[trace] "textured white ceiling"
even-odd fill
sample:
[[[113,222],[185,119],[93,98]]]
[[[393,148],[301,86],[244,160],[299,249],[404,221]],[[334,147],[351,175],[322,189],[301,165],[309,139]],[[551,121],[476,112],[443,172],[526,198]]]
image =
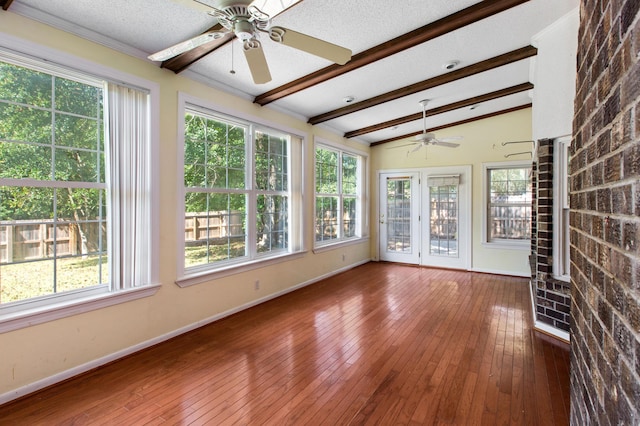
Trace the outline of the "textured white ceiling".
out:
[[[356,102],[445,73],[442,64],[450,60],[459,60],[462,67],[529,45],[533,36],[576,7],[579,0],[531,0],[521,5],[318,85],[275,101],[272,105],[306,119],[345,106],[343,98],[348,95],[356,97]],[[202,6],[190,0],[14,0],[10,10],[39,20],[139,57],[143,57],[194,36],[215,24],[217,20],[204,12]],[[349,48],[356,54],[477,3],[477,0],[407,0],[392,2],[385,0],[304,0],[273,19],[274,24],[311,35]],[[187,74],[216,86],[251,98],[332,64],[327,60],[272,42],[265,36],[262,42],[273,80],[261,86],[253,83],[238,41],[226,45],[191,66]],[[432,108],[529,81],[529,59],[480,74],[329,121],[320,125],[344,132],[420,112],[419,99],[430,98]],[[466,108],[428,118],[430,128],[531,102],[528,93],[521,93],[485,103],[475,110]],[[373,142],[420,130],[423,124],[417,120],[394,130],[388,129],[357,137],[364,142]]]

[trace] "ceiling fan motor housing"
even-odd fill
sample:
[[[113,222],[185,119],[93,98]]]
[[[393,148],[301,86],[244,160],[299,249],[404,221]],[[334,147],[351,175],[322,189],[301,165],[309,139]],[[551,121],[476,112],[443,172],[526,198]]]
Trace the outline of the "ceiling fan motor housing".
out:
[[[254,27],[252,23],[247,20],[237,20],[234,24],[233,31],[240,40],[244,42],[251,39],[254,35]]]

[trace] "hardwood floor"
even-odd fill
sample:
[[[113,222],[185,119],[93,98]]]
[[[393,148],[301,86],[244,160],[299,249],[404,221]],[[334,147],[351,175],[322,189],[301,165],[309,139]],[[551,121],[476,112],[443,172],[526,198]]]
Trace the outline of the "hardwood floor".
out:
[[[491,424],[568,425],[569,413],[569,347],[532,330],[530,297],[525,279],[455,271],[439,270],[384,263],[369,263],[204,327],[38,393],[0,407],[0,425],[103,424],[133,425],[154,424],[338,425],[351,424],[408,425],[427,424]]]

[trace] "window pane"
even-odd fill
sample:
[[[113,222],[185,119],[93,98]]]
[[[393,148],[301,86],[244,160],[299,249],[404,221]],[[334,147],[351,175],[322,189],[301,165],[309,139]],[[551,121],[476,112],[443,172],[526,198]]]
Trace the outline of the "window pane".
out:
[[[260,132],[256,132],[256,152],[255,157],[256,179],[256,186],[259,190],[282,191],[286,191],[288,186],[287,168],[286,165],[288,161],[286,147],[287,143],[286,139],[279,137],[275,137],[265,133]]]
[[[530,239],[531,225],[531,204],[532,198],[531,193],[530,168],[526,167],[515,168],[495,169],[489,171],[490,183],[490,196],[488,234],[490,239],[519,240],[525,240]]]
[[[343,218],[342,222],[343,230],[343,236],[348,238],[356,235],[357,218],[356,213],[356,197],[343,197]]]
[[[89,151],[66,149],[55,149],[55,176],[56,180],[65,181],[94,182],[104,182],[104,172],[99,169],[98,157],[104,154],[93,151]]]
[[[343,154],[342,159],[342,190],[344,194],[349,194],[353,195],[356,194],[357,188],[357,169],[358,161],[357,157],[345,154]]]
[[[269,251],[288,248],[288,198],[284,196],[272,196],[260,195],[257,199],[257,249],[259,253],[269,252]]]
[[[33,143],[50,144],[52,136],[52,114],[48,111],[0,102],[0,139]]]
[[[430,195],[430,255],[437,255],[453,257],[458,257],[458,246],[457,242],[458,230],[458,185],[443,185],[429,187]]]
[[[54,294],[55,293],[54,282],[54,260],[50,259],[43,260],[26,263],[11,263],[7,264],[3,261],[0,265],[0,302],[1,304]]]
[[[230,188],[241,189],[246,187],[245,166],[246,162],[244,149],[246,129],[233,124],[186,113],[185,118],[184,173],[186,186],[216,188]]]
[[[102,88],[91,86],[74,81],[62,78],[55,78],[55,88],[56,110],[63,111],[87,117],[100,118],[102,115]]]
[[[391,252],[410,252],[412,248],[411,245],[411,179],[391,179],[387,181],[387,213],[386,211],[387,250]]]
[[[10,187],[4,186],[0,188],[0,221],[30,220],[47,219],[53,219],[54,190],[50,188],[18,187]]]
[[[42,146],[9,142],[0,142],[0,178],[28,178],[40,180],[51,180],[51,148],[47,146]]]
[[[315,231],[316,237],[316,241],[332,240],[338,237],[337,214],[338,216],[338,197],[316,197]]]
[[[94,118],[77,117],[59,113],[56,114],[55,129],[55,144],[58,146],[65,146],[69,147],[91,149],[95,150],[99,149],[99,140],[98,136],[100,131],[100,124],[98,120]]]
[[[320,148],[316,150],[316,193],[327,194],[335,194],[339,191],[337,187],[338,181],[338,153],[334,151],[331,151]]]
[[[246,256],[246,238],[245,225],[246,199],[245,195],[229,194],[187,193],[185,201],[185,245],[185,267],[207,264]]]
[[[10,64],[0,62],[0,74],[2,77],[0,84],[0,99],[7,101],[35,106],[43,108],[50,108],[52,97],[52,84],[53,78],[51,75]]]

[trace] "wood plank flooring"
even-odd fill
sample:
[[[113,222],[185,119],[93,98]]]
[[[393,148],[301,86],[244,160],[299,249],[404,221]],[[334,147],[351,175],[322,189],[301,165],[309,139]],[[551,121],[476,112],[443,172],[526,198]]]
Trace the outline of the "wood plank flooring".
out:
[[[533,331],[527,279],[381,263],[369,263],[201,328],[25,398],[0,406],[0,425],[98,424],[103,425],[210,425],[242,424],[247,425],[417,425],[421,424],[492,425],[563,425],[569,423],[569,347]]]

